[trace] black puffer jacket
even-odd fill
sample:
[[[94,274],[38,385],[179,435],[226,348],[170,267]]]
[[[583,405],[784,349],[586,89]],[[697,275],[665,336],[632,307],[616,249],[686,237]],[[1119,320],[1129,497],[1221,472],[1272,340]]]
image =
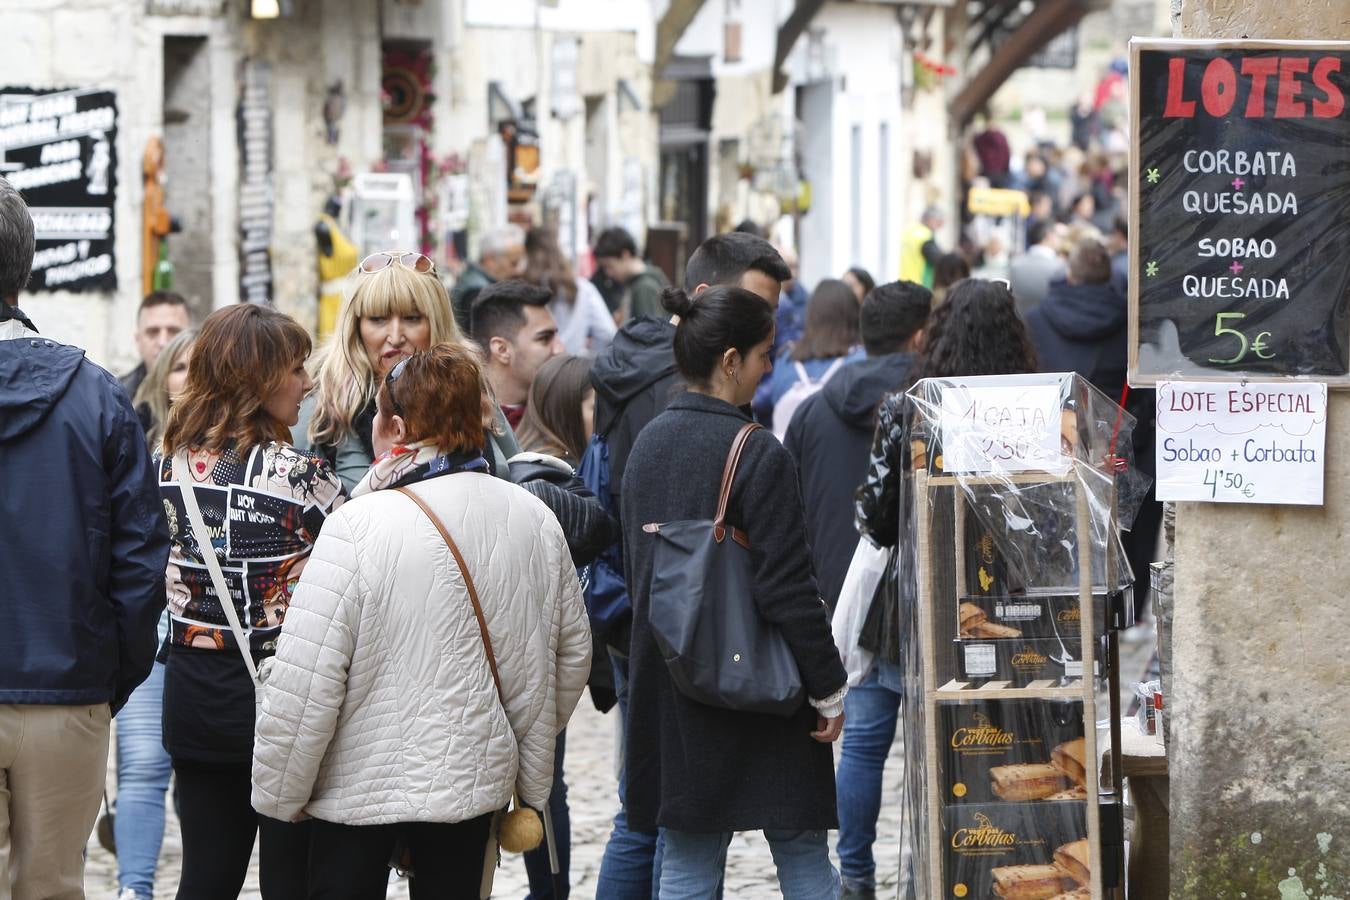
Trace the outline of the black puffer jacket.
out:
[[[626,576],[633,607],[626,755],[628,825],[644,832],[660,826],[696,832],[777,829],[798,831],[837,828],[832,748],[809,737],[818,722],[815,709],[806,702],[790,717],[727,710],[692,701],[678,692],[648,623],[655,537],[643,530],[644,523],[714,518],[724,464],[735,435],[750,419],[744,411],[704,394],[685,393],[645,428],[633,449],[625,477],[622,512]],[[748,439],[730,495],[727,520],[749,536],[754,583],[753,601],[764,620],[777,625],[793,652],[808,696],[823,700],[843,687],[846,678],[812,574],[801,504],[791,457],[770,432],[758,431]]]
[[[877,410],[877,422],[866,477],[856,496],[855,511],[857,530],[879,547],[897,549],[865,623],[859,644],[889,663],[898,663],[914,636],[904,625],[917,604],[916,549],[912,534],[912,480],[910,442],[913,413],[905,393],[895,393],[885,398]]]
[[[621,539],[618,523],[602,506],[566,461],[540,453],[526,452],[513,457],[508,461],[511,480],[532,493],[549,507],[562,527],[574,564],[580,567],[589,564],[603,550]]]

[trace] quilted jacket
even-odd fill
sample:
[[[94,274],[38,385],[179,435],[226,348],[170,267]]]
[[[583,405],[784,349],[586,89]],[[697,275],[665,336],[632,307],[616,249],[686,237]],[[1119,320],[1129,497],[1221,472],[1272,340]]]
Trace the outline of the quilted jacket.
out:
[[[474,471],[429,478],[411,487],[439,516],[464,556],[480,599],[498,665],[506,708],[499,702],[464,579],[437,529],[409,498],[385,489],[350,501],[327,521],[292,600],[273,666],[266,676],[255,737],[252,802],[257,811],[286,822],[302,811],[325,821],[354,825],[463,821],[506,806],[514,789],[535,809],[547,803],[553,778],[555,737],[571,715],[587,679],[592,645],[579,585],[562,530],[548,508],[520,487]]]

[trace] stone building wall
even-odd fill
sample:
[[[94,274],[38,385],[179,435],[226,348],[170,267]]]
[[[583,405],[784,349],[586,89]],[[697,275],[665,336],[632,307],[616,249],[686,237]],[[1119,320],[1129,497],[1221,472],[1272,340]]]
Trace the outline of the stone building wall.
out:
[[[1180,503],[1176,515],[1175,617],[1173,635],[1174,696],[1170,699],[1171,887],[1175,898],[1282,898],[1286,900],[1334,900],[1350,895],[1350,660],[1336,625],[1346,616],[1350,565],[1350,452],[1350,393],[1332,390],[1329,400],[1323,506],[1317,508]],[[1194,39],[1237,38],[1345,39],[1350,36],[1350,4],[1312,0],[1179,0],[1173,4],[1175,36]]]

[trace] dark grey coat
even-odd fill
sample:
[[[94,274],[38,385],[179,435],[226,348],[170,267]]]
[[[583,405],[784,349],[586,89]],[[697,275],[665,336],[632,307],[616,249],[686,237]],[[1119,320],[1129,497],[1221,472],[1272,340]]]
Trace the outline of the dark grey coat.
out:
[[[750,419],[739,409],[715,398],[692,393],[681,395],[642,431],[628,460],[621,496],[626,576],[633,607],[626,755],[628,825],[638,831],[661,826],[696,832],[774,829],[812,830],[838,827],[831,747],[809,737],[818,724],[815,709],[805,702],[791,718],[718,709],[688,699],[677,692],[650,629],[648,616],[653,537],[642,530],[644,523],[714,518],[723,465],[735,435]],[[763,618],[778,625],[794,653],[809,697],[824,698],[840,689],[846,680],[812,571],[795,468],[792,458],[770,431],[762,430],[750,436],[731,493],[728,522],[748,533],[755,576],[754,600]]]

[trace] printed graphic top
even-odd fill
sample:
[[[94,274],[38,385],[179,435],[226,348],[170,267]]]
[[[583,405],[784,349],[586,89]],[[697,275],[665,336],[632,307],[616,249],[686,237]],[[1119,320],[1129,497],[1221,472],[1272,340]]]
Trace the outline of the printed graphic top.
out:
[[[241,455],[232,449],[220,454],[190,450],[188,460],[196,498],[236,611],[255,655],[272,653],[291,597],[325,519],[346,499],[346,491],[324,458],[275,442],[250,448]],[[170,619],[170,640],[173,645],[236,652],[230,630],[184,506],[180,486],[173,471],[173,458],[155,459],[171,540],[171,549],[166,575],[167,603]]]

